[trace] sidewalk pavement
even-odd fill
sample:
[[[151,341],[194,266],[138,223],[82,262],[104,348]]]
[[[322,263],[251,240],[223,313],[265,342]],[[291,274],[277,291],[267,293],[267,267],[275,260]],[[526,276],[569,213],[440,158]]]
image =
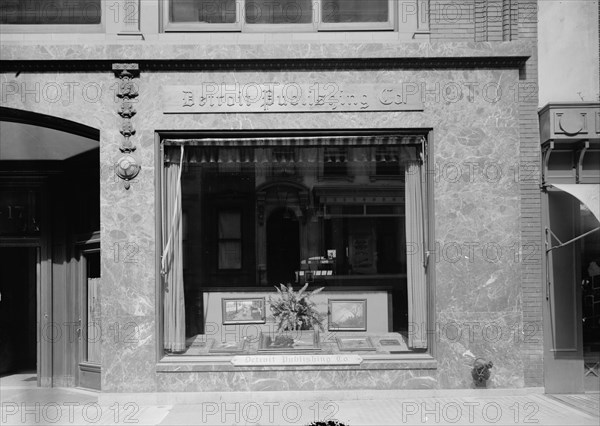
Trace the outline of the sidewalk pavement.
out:
[[[306,425],[316,421],[337,420],[348,426],[369,425],[528,425],[600,425],[599,410],[600,392],[579,395],[544,395],[540,388],[508,390],[493,389],[477,390],[362,391],[318,392],[200,393],[108,394],[78,389],[56,388],[37,388],[34,375],[16,375],[0,379],[0,425],[46,425],[50,424],[69,425],[129,425]]]

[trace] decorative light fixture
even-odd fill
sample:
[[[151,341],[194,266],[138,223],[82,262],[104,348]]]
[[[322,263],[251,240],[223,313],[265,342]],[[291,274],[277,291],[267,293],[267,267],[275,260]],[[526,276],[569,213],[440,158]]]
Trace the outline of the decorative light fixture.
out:
[[[119,178],[124,179],[124,185],[125,189],[129,189],[130,185],[129,181],[133,179],[140,173],[141,167],[137,162],[133,156],[129,155],[125,155],[118,159],[115,165],[115,172]]]

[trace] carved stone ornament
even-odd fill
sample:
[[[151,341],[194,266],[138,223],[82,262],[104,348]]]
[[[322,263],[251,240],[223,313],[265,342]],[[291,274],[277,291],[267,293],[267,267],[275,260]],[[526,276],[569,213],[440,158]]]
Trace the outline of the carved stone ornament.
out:
[[[129,118],[133,117],[136,113],[137,112],[134,108],[132,103],[129,101],[124,101],[121,105],[120,109],[118,112],[121,117],[125,118]]]
[[[574,136],[582,132],[585,128],[585,112],[583,115],[581,112],[573,111],[566,111],[558,116],[560,129],[566,134]]]
[[[135,178],[140,173],[141,167],[133,156],[129,155],[124,155],[118,159],[115,165],[115,171],[118,177],[124,180],[124,185],[125,189],[130,189],[130,183],[128,182]]]
[[[124,139],[121,144],[120,148],[121,152],[128,153],[133,151],[137,148],[130,142],[130,137],[135,134],[136,131],[131,122],[130,118],[124,118],[123,123],[122,121],[120,132],[124,137]]]
[[[138,96],[138,91],[136,86],[133,80],[133,74],[126,70],[124,70],[118,75],[121,80],[119,84],[119,90],[117,96],[120,98],[130,99],[134,98]]]
[[[122,153],[127,154],[134,152],[136,148],[131,139],[137,133],[131,118],[138,112],[133,108],[139,93],[137,85],[134,81],[135,77],[139,77],[139,65],[135,63],[116,63],[111,67],[116,77],[119,79],[117,97],[122,100],[121,104],[117,112],[122,119],[120,126],[119,131],[123,137],[119,149]],[[130,181],[138,175],[141,167],[133,156],[129,155],[124,155],[118,159],[115,165],[115,172],[118,177],[124,180],[124,185],[125,189],[130,189]]]

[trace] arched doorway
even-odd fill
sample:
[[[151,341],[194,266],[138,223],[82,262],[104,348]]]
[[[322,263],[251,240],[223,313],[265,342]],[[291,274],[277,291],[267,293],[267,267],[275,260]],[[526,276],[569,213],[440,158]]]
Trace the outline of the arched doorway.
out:
[[[83,253],[93,247],[99,252],[100,206],[100,180],[99,131],[81,124],[55,117],[9,108],[0,108],[0,231],[0,256],[11,266],[0,271],[0,350],[0,374],[19,376],[18,382],[36,380],[39,386],[84,387],[99,387],[100,369],[99,357],[94,358],[88,344],[87,326],[93,319],[88,310],[88,296],[95,296],[90,289],[90,279],[99,276],[99,267],[93,267],[95,253]],[[94,376],[90,381],[83,380],[90,374]]]
[[[267,223],[267,276],[269,284],[274,285],[282,283],[286,284],[294,282],[295,278],[294,272],[299,269],[300,259],[300,230],[299,221],[294,211],[286,207],[282,207],[273,211],[268,218]]]

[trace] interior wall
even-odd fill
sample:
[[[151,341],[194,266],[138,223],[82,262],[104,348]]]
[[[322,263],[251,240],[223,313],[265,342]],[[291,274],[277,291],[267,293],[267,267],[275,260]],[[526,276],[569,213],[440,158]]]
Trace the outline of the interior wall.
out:
[[[324,335],[328,335],[328,300],[367,300],[367,333],[388,333],[388,292],[328,292],[324,291],[316,295],[311,299],[316,303],[316,308],[323,316]],[[237,333],[232,333],[229,337],[242,335],[245,327],[234,326],[222,327],[223,318],[222,313],[222,299],[255,298],[264,298],[267,311],[266,324],[253,324],[249,332],[255,332],[259,330],[265,332],[272,332],[277,329],[271,313],[268,309],[268,296],[274,297],[273,292],[237,292],[233,293],[219,292],[204,293],[204,307],[207,332],[214,333],[213,338],[227,341],[228,330],[243,329]],[[336,330],[335,334],[345,334]]]

